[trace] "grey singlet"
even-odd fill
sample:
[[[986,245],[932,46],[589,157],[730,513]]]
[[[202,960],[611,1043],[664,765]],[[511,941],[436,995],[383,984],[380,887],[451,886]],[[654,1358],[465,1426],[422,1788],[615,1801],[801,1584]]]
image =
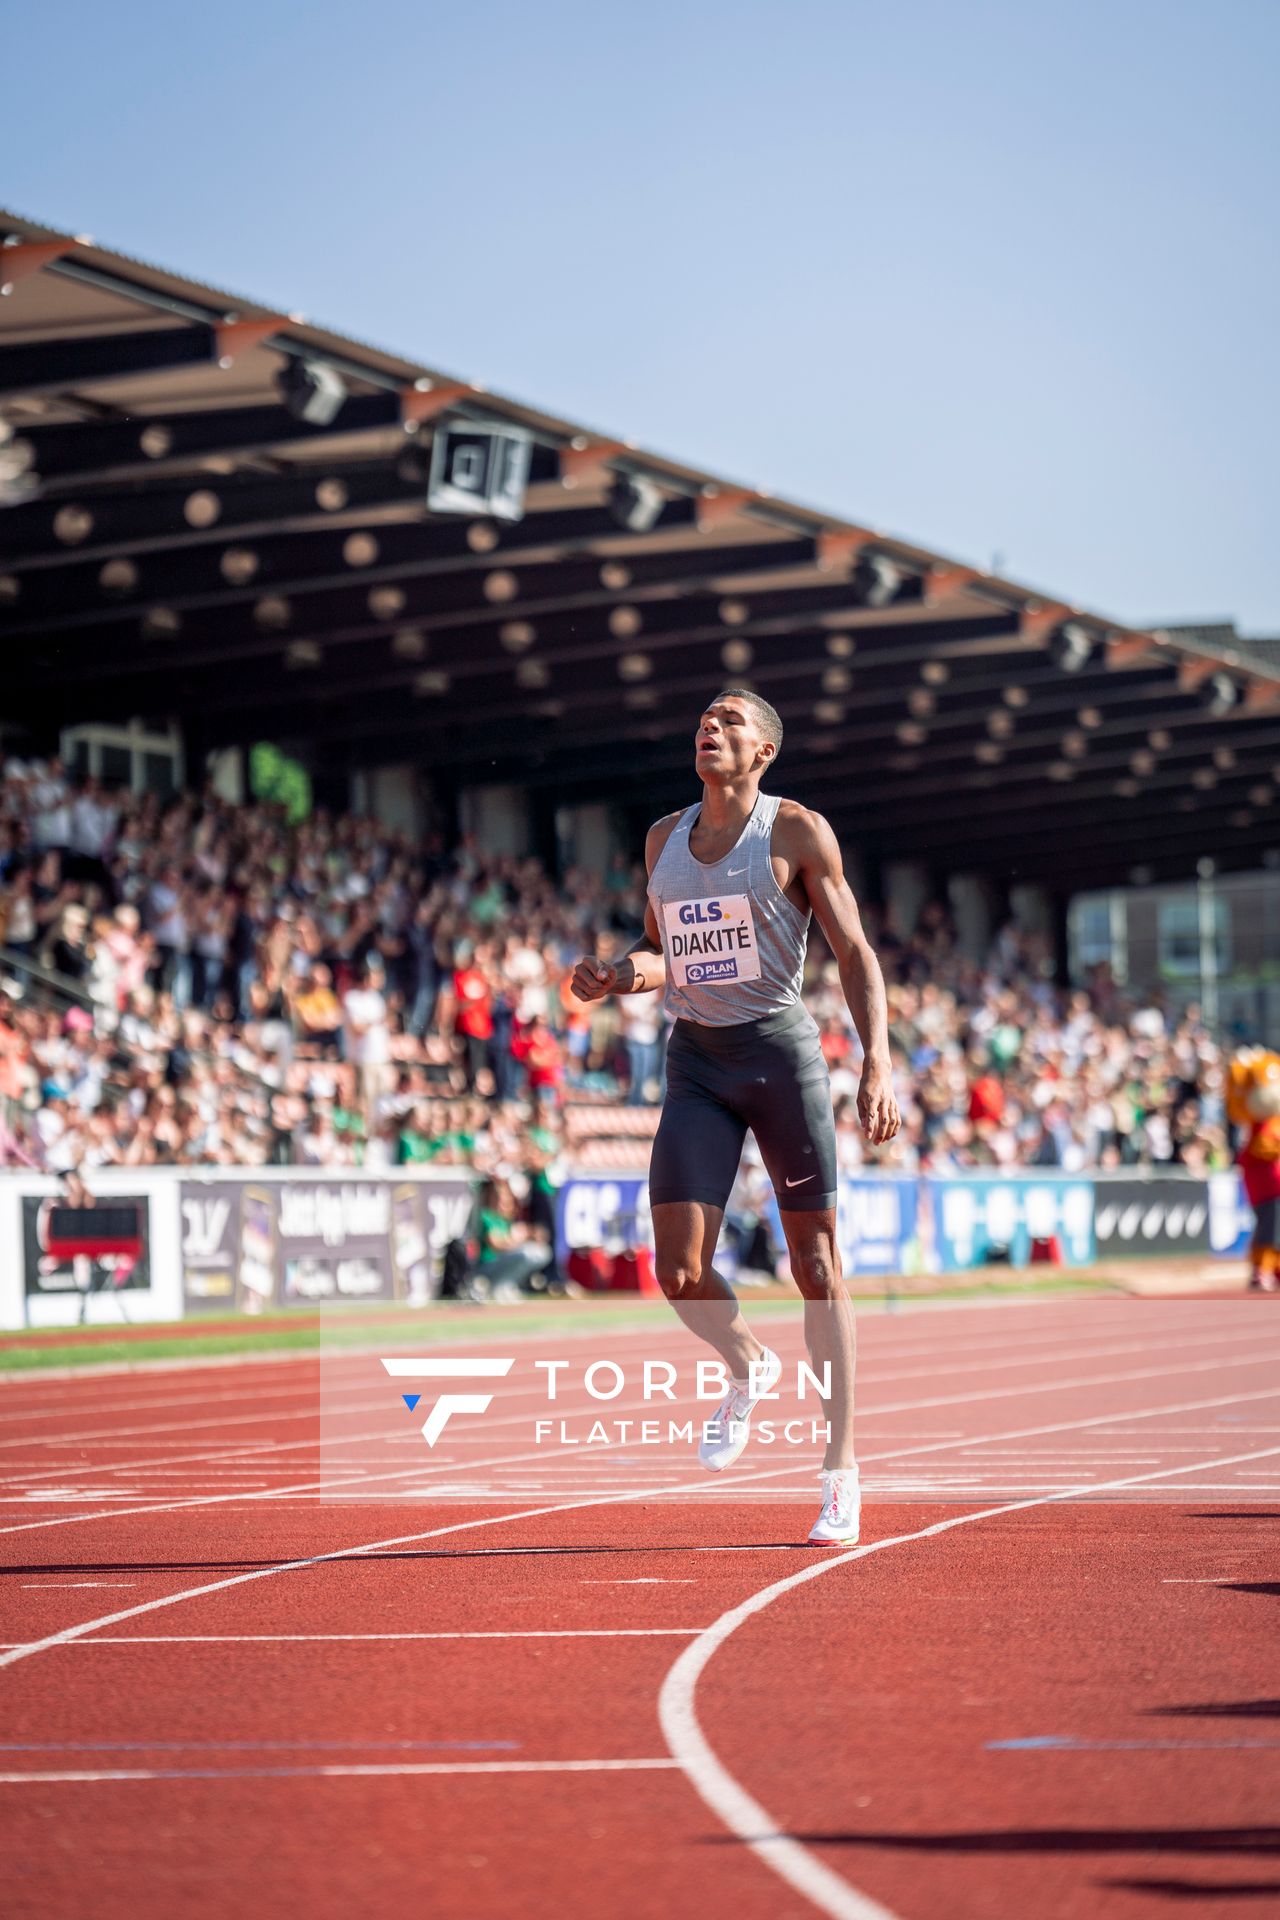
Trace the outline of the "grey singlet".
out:
[[[668,1014],[709,1026],[725,1026],[759,1020],[799,1002],[810,915],[793,905],[778,885],[770,860],[771,831],[780,805],[778,796],[761,794],[734,847],[720,860],[708,866],[690,852],[689,836],[701,810],[698,804],[684,810],[649,879],[649,899],[662,937],[667,977],[665,1004]]]

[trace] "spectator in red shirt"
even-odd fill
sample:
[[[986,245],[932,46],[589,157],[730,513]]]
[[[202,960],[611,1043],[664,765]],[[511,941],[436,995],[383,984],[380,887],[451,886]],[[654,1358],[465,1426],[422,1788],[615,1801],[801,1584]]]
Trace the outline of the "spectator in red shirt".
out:
[[[455,1031],[464,1038],[469,1088],[474,1089],[480,1071],[492,1071],[493,1009],[492,986],[484,964],[487,950],[478,945],[469,963],[459,967],[453,975],[453,991],[455,1003]]]
[[[1004,1087],[1000,1078],[989,1065],[973,1083],[970,1090],[968,1117],[971,1122],[988,1121],[998,1122],[1003,1118],[1005,1103]]]
[[[539,1015],[517,1032],[512,1044],[512,1053],[526,1071],[530,1089],[536,1095],[551,1092],[557,1095],[564,1082],[563,1054],[561,1044],[544,1016]]]

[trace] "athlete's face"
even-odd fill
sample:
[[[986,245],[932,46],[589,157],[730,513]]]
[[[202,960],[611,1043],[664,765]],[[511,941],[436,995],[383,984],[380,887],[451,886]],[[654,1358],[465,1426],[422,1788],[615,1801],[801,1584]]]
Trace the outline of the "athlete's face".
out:
[[[775,746],[763,736],[755,709],[745,702],[730,698],[713,703],[701,716],[697,730],[695,755],[697,770],[704,780],[731,781],[762,770],[774,756]]]

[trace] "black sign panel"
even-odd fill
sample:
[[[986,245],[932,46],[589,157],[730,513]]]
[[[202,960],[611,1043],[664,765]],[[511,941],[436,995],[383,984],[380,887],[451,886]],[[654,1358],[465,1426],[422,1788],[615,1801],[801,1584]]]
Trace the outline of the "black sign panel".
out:
[[[55,1203],[49,1210],[45,1224],[46,1246],[50,1252],[63,1254],[87,1251],[94,1253],[137,1253],[141,1237],[141,1223],[138,1208],[119,1202],[106,1202],[77,1207]]]
[[[1137,1257],[1148,1255],[1207,1252],[1209,1248],[1209,1190],[1207,1181],[1189,1178],[1157,1177],[1150,1179],[1096,1179],[1095,1184],[1095,1230],[1098,1255]]]
[[[112,1207],[127,1208],[138,1221],[143,1249],[137,1259],[111,1253],[95,1259],[81,1254],[65,1260],[48,1252],[50,1218],[55,1209],[63,1211],[59,1196],[24,1196],[22,1200],[25,1289],[28,1296],[63,1295],[89,1290],[125,1288],[136,1290],[148,1288],[151,1283],[149,1260],[149,1203],[145,1197],[112,1197]]]

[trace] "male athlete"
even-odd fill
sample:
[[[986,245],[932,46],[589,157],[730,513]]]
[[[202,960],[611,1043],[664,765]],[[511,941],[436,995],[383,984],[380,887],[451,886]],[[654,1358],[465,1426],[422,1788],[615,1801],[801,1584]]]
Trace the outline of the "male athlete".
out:
[[[755,692],[729,688],[703,712],[696,736],[696,768],[703,784],[702,802],[655,822],[647,836],[648,899],[644,938],[614,966],[583,958],[574,970],[572,990],[582,1000],[665,988],[665,1008],[675,1019],[667,1060],[667,1094],[651,1160],[650,1191],[659,1282],[685,1324],[722,1354],[733,1382],[699,1448],[703,1464],[715,1472],[733,1464],[747,1443],[751,1411],[780,1378],[782,1364],[749,1330],[731,1288],[711,1264],[747,1129],[754,1132],[778,1201],[793,1277],[804,1299],[806,1338],[816,1372],[831,1369],[822,1510],[809,1540],[841,1547],[858,1540],[861,1496],[853,1447],[854,1327],[836,1240],[837,1166],[829,1080],[816,1025],[800,998],[810,916],[815,915],[838,964],[843,990],[865,1053],[857,1106],[866,1137],[877,1145],[896,1134],[901,1122],[892,1087],[883,979],[846,880],[835,835],[823,816],[758,790],[782,743],[782,725],[776,710]]]

